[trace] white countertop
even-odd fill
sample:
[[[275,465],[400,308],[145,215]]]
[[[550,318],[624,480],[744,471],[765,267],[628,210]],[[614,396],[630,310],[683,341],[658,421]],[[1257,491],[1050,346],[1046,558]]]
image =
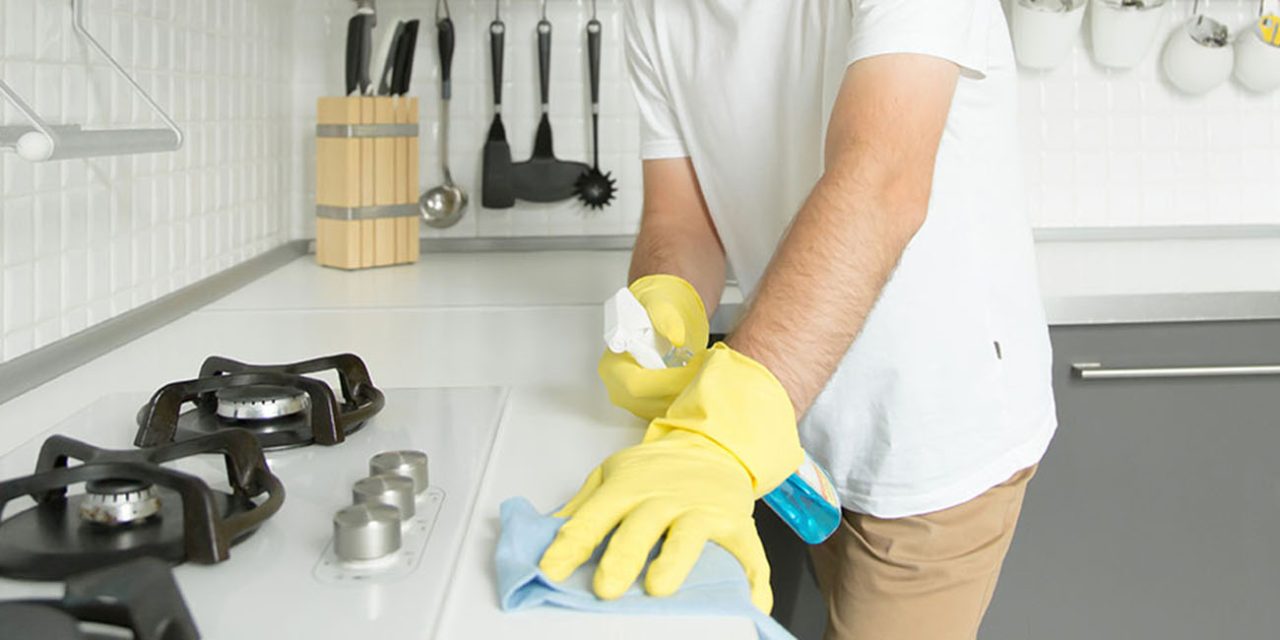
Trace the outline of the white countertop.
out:
[[[626,281],[629,262],[629,251],[553,251],[517,253],[449,253],[423,256],[419,264],[407,267],[392,267],[353,272],[316,268],[312,258],[301,258],[205,308],[211,311],[251,310],[322,310],[598,306]]]
[[[364,357],[377,384],[384,388],[503,386],[512,388],[489,468],[481,486],[445,607],[439,637],[716,637],[755,637],[751,625],[744,620],[631,618],[542,611],[508,615],[498,612],[491,563],[499,503],[519,493],[546,510],[570,496],[592,465],[609,452],[637,438],[640,424],[608,405],[595,375],[601,320],[600,303],[625,281],[629,254],[619,251],[576,252],[427,254],[418,265],[349,273],[317,268],[309,257],[300,259],[183,318],[54,379],[0,407],[0,454],[8,452],[103,396],[123,392],[150,392],[165,382],[194,376],[203,358],[214,353],[249,362],[293,361],[346,350]],[[1133,249],[1120,242],[1075,248],[1065,244],[1042,248],[1039,271],[1051,313],[1099,313],[1099,301],[1131,299],[1136,295],[1248,292],[1269,304],[1280,298],[1280,270],[1250,270],[1186,260],[1195,249],[1174,245],[1145,250],[1142,270],[1118,270],[1111,253]],[[1280,260],[1273,240],[1237,248],[1241,260]]]
[[[596,461],[640,438],[644,424],[610,405],[598,386],[528,387],[513,389],[494,448],[493,457],[477,501],[476,514],[471,523],[441,624],[439,638],[526,638],[648,640],[655,638],[756,639],[754,624],[745,619],[704,617],[603,616],[548,609],[503,614],[499,609],[493,581],[492,557],[498,535],[498,506],[506,498],[519,495],[527,498],[541,511],[550,511],[571,497]]]

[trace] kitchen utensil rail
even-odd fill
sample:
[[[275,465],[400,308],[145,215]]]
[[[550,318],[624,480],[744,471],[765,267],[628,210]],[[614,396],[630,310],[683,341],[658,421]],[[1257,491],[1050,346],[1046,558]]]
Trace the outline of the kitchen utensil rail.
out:
[[[1257,376],[1280,376],[1280,365],[1240,365],[1206,366],[1156,367],[1140,368],[1113,368],[1105,367],[1100,363],[1074,363],[1071,368],[1075,376],[1084,379],[1154,379],[1200,377],[1234,377]]]
[[[164,110],[93,36],[87,29],[84,22],[84,0],[70,0],[73,17],[73,29],[88,45],[104,57],[109,64],[162,120],[167,128],[152,128],[105,130],[86,130],[74,125],[68,126],[50,125],[15,91],[0,79],[0,94],[31,123],[31,127],[7,127],[0,131],[0,149],[14,149],[20,157],[32,162],[104,156],[174,151],[180,148],[184,140],[183,132]]]

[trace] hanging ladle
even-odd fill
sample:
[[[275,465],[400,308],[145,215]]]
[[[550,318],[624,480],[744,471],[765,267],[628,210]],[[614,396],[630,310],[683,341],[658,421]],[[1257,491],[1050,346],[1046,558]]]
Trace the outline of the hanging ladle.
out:
[[[454,226],[462,216],[469,201],[466,192],[454,182],[449,166],[448,140],[449,136],[449,108],[451,96],[450,72],[455,43],[454,27],[450,17],[447,0],[438,0],[436,6],[436,21],[441,72],[440,150],[442,171],[444,180],[443,184],[432,188],[422,194],[419,200],[420,213],[428,227],[443,228]],[[442,19],[441,4],[444,8]]]

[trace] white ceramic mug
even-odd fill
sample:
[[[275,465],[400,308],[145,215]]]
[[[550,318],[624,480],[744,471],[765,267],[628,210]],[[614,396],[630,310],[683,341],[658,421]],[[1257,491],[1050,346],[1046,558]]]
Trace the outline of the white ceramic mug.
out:
[[[1225,25],[1199,12],[1177,28],[1170,34],[1162,55],[1162,66],[1167,79],[1180,91],[1193,95],[1204,94],[1223,83],[1231,75],[1234,58],[1234,49],[1230,46],[1229,31]]]
[[[1163,22],[1167,0],[1141,0],[1127,3],[1123,0],[1092,0],[1090,8],[1090,35],[1093,59],[1100,65],[1111,68],[1124,69],[1135,67],[1143,60],[1150,49]]]
[[[1241,85],[1254,92],[1266,93],[1280,88],[1280,16],[1269,14],[1261,17],[1237,35],[1234,45],[1234,76]]]
[[[1061,64],[1070,52],[1083,19],[1086,0],[1014,0],[1012,7],[1011,24],[1011,34],[1017,61],[1023,67],[1042,70],[1051,69]]]

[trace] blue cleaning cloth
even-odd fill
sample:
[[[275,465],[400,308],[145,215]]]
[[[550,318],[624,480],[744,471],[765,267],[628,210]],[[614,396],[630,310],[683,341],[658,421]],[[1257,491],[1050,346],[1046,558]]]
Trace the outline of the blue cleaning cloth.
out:
[[[504,611],[515,611],[543,606],[608,613],[674,615],[723,615],[750,618],[755,624],[760,638],[767,640],[796,640],[786,629],[751,605],[749,586],[744,572],[736,558],[716,544],[708,544],[685,583],[677,593],[663,598],[648,596],[642,589],[643,576],[619,599],[611,601],[599,600],[592,592],[591,581],[603,547],[565,582],[557,584],[546,578],[538,568],[538,562],[565,520],[539,514],[526,499],[509,498],[501,504],[501,532],[495,555],[500,604]]]

